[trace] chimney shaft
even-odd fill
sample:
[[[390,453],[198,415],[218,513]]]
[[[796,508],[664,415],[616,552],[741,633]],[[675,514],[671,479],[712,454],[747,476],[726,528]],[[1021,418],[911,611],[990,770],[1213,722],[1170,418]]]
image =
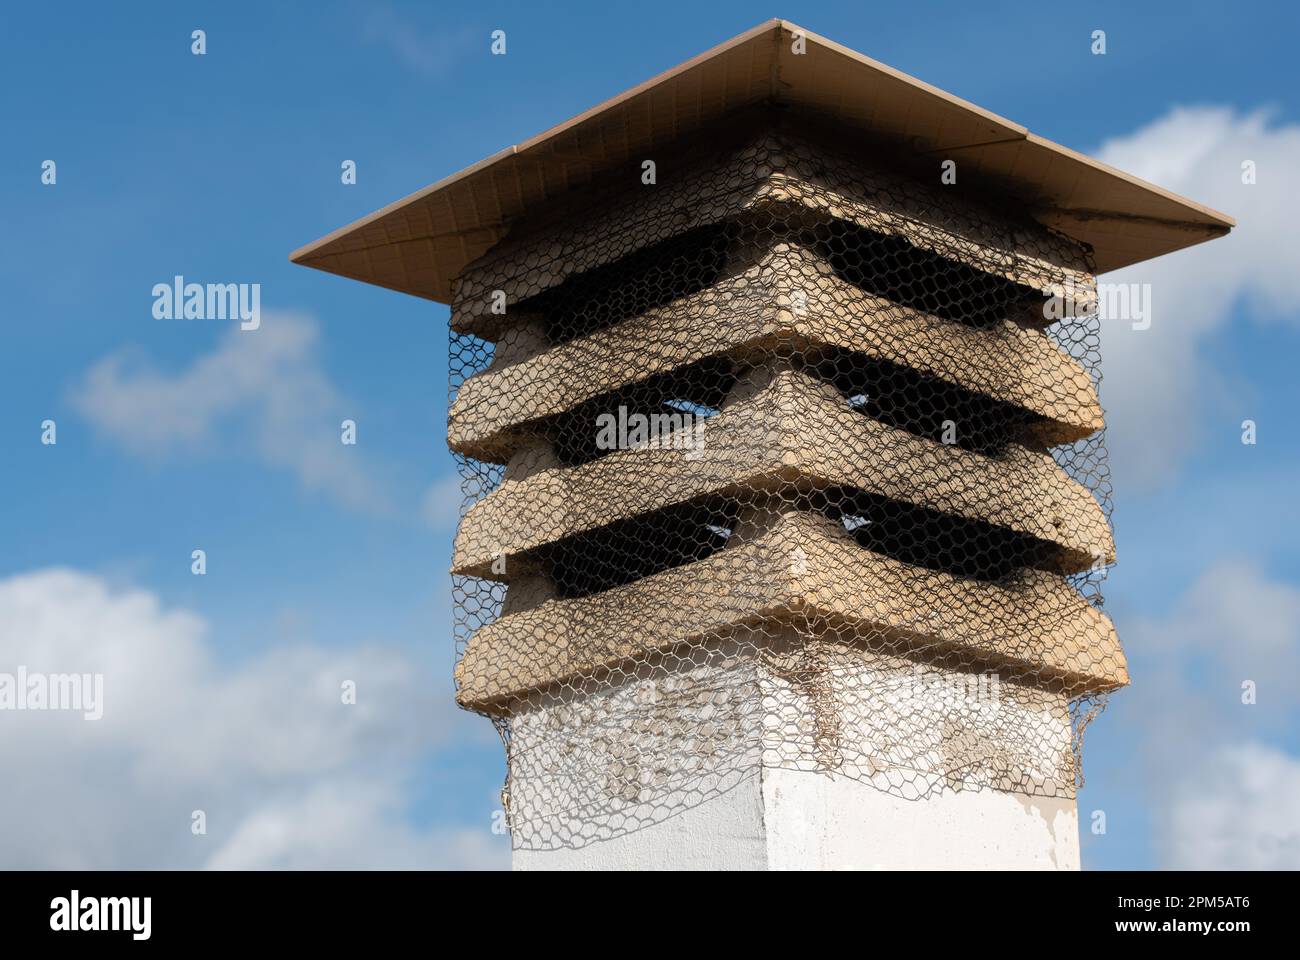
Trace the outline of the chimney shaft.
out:
[[[517,867],[1077,868],[1081,733],[1109,692],[1128,682],[1125,659],[1098,588],[1114,556],[1100,403],[1097,274],[1226,234],[1232,219],[1061,148],[1015,124],[788,23],[772,20],[588,112],[294,252],[295,262],[451,304],[449,441],[465,481],[466,506],[454,545],[458,703],[492,718],[507,745],[506,803]]]
[[[519,867],[1078,867],[1075,709],[1127,681],[1124,659],[1108,619],[1079,592],[1114,555],[1105,509],[1094,495],[1104,470],[1095,382],[1095,290],[1086,250],[1016,212],[902,173],[889,155],[836,150],[823,133],[763,111],[735,143],[660,152],[654,184],[633,168],[577,206],[548,211],[464,271],[453,304],[455,396],[449,434],[477,497],[461,523],[454,554],[466,643],[457,671],[460,703],[496,718],[508,732],[510,816]],[[1050,324],[1043,308],[1068,289],[1063,319]]]

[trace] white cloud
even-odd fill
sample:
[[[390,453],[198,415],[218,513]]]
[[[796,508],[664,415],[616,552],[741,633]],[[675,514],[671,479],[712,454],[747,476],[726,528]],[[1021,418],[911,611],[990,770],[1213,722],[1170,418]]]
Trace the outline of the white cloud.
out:
[[[1104,276],[1105,282],[1151,284],[1153,317],[1150,329],[1133,331],[1130,321],[1106,321],[1103,330],[1103,401],[1107,409],[1108,444],[1119,487],[1158,486],[1175,475],[1183,459],[1196,449],[1207,412],[1217,413],[1221,428],[1230,428],[1253,413],[1235,397],[1242,385],[1222,383],[1207,352],[1207,339],[1229,323],[1235,306],[1245,301],[1263,312],[1292,320],[1300,319],[1300,289],[1294,281],[1300,268],[1300,251],[1294,243],[1295,224],[1300,221],[1300,193],[1294,189],[1294,171],[1300,167],[1300,125],[1274,125],[1267,113],[1239,114],[1228,108],[1180,108],[1134,133],[1106,142],[1097,154],[1102,161],[1236,217],[1239,225],[1228,237]],[[1241,183],[1243,160],[1256,164],[1257,184]]]
[[[298,312],[263,311],[261,329],[246,332],[233,327],[214,349],[175,374],[159,372],[129,353],[117,353],[97,363],[72,392],[73,405],[105,436],[137,455],[158,456],[200,451],[251,437],[256,455],[272,466],[292,470],[306,489],[323,491],[350,506],[366,509],[384,509],[388,500],[365,465],[361,448],[340,443],[342,419],[357,418],[321,368],[316,352],[318,332],[314,319]],[[222,435],[221,425],[232,424],[239,428]]]
[[[354,869],[421,869],[436,866],[447,869],[480,869],[506,866],[504,842],[485,829],[435,829],[425,832],[415,831],[401,821],[400,793],[386,783],[344,788],[332,783],[321,783],[301,797],[264,806],[242,821],[232,836],[205,864],[213,869],[247,869],[254,868],[306,870],[327,869],[342,864]]]
[[[1214,750],[1201,770],[1181,786],[1172,803],[1165,828],[1159,832],[1164,842],[1163,865],[1175,869],[1295,869],[1300,866],[1300,759],[1251,741]]]
[[[1258,563],[1227,557],[1214,563],[1190,586],[1176,608],[1162,621],[1145,623],[1138,627],[1142,652],[1161,656],[1167,668],[1195,669],[1207,661],[1215,664],[1220,680],[1236,691],[1246,679],[1260,685],[1260,709],[1272,715],[1272,708],[1291,709],[1300,704],[1300,588],[1271,579]]]
[[[1136,763],[1152,812],[1153,842],[1167,868],[1300,866],[1300,758],[1264,744],[1264,739],[1292,735],[1300,701],[1300,588],[1270,579],[1255,563],[1225,559],[1213,565],[1193,584],[1166,617],[1120,625],[1126,647],[1133,656],[1134,688],[1122,694],[1116,710],[1139,736]],[[1256,703],[1243,703],[1243,681],[1255,684]]]
[[[235,667],[221,667],[212,657],[204,621],[189,612],[164,610],[155,596],[141,590],[115,591],[95,576],[56,568],[0,580],[0,672],[103,673],[104,716],[96,722],[71,712],[0,711],[0,768],[8,772],[0,801],[0,862],[11,868],[336,867],[503,866],[509,856],[502,840],[491,835],[489,810],[474,830],[414,827],[408,818],[412,779],[437,748],[465,738],[482,721],[454,710],[447,678],[430,673],[396,648],[327,649],[307,644],[275,647]],[[206,812],[208,834],[197,838],[190,831],[192,810]],[[341,703],[343,681],[356,682],[357,704]]]

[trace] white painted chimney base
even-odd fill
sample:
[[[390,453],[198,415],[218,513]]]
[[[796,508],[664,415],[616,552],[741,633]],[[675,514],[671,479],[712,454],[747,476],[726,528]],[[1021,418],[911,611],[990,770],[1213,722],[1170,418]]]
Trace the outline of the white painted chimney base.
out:
[[[1000,683],[990,696],[972,694],[970,673],[927,667],[891,654],[816,645],[819,667],[811,673],[790,669],[789,652],[801,650],[799,637],[788,629],[738,635],[732,643],[660,663],[591,689],[567,690],[512,716],[509,754],[514,869],[1079,869],[1079,842],[1076,803],[1069,795],[1049,798],[1016,791],[1021,782],[1060,783],[1068,771],[1071,732],[1066,698],[1020,684]]]
[[[721,795],[641,829],[574,848],[514,851],[513,866],[516,870],[958,870],[1079,870],[1079,836],[1075,801],[1070,799],[1033,797],[990,790],[942,793],[922,800],[906,800],[847,777],[780,769],[766,770]]]

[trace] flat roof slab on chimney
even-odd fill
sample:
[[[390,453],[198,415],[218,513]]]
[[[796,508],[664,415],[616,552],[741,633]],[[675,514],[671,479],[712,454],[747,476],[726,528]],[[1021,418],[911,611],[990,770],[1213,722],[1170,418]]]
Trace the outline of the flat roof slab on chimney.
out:
[[[504,237],[513,222],[541,203],[572,190],[615,167],[646,156],[741,109],[762,102],[782,104],[910,152],[957,159],[971,185],[1019,201],[1042,222],[1091,247],[1099,274],[1224,235],[1235,223],[1231,217],[1143,181],[1034,134],[1026,128],[784,20],[774,19],[743,33],[547,131],[501,151],[295,251],[290,258],[297,263],[445,303],[452,299],[452,281],[470,263]],[[806,53],[793,53],[795,37],[804,37]]]

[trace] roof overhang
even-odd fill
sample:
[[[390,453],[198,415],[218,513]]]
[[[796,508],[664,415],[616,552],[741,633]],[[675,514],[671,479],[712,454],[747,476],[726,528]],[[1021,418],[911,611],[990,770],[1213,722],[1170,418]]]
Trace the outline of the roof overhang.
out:
[[[787,22],[772,19],[521,144],[508,148],[291,253],[292,262],[441,302],[451,300],[453,280],[472,262],[501,240],[520,216],[620,165],[702,131],[726,116],[759,103],[776,102],[910,153],[957,160],[964,184],[1017,202],[1040,222],[1092,247],[1099,274],[1222,236],[1236,224],[1231,217],[1143,181],[1034,134],[1024,127]],[[803,36],[804,54],[791,49],[797,36]]]

